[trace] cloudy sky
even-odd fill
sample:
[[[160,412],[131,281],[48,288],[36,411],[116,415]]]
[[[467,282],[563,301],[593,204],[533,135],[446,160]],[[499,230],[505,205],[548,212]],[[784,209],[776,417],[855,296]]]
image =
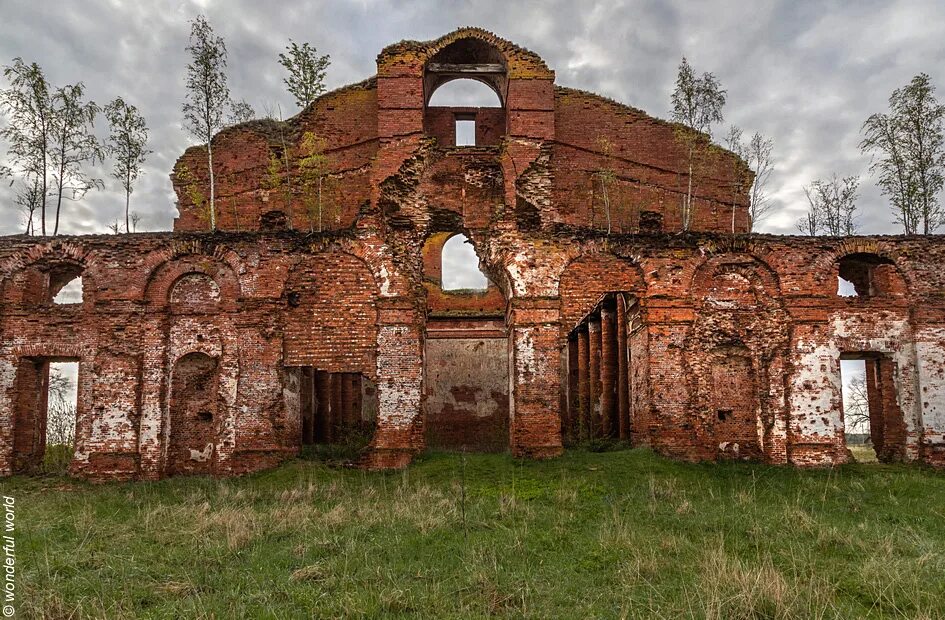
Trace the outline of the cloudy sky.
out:
[[[863,175],[860,224],[863,232],[897,232],[890,213],[867,171],[869,160],[858,151],[859,127],[869,114],[885,109],[889,93],[924,70],[945,95],[945,7],[941,0],[832,2],[821,0],[685,2],[681,0],[510,2],[506,0],[415,2],[389,0],[338,2],[279,2],[277,7],[249,0],[170,2],[0,0],[0,63],[9,64],[15,56],[41,64],[53,85],[84,81],[90,97],[102,104],[120,95],[143,110],[151,129],[152,154],[132,200],[146,230],[169,230],[176,212],[168,175],[175,159],[192,141],[180,126],[189,20],[202,12],[225,40],[229,51],[229,80],[232,96],[246,99],[259,112],[280,109],[287,116],[296,112],[291,97],[284,92],[277,56],[289,39],[310,42],[333,59],[327,76],[330,88],[357,81],[374,73],[376,54],[386,45],[402,39],[431,39],[463,25],[479,25],[539,53],[556,72],[559,84],[591,90],[666,118],[678,61],[685,54],[698,72],[713,71],[729,93],[725,121],[774,138],[777,170],[770,180],[778,209],[761,228],[769,232],[790,233],[806,206],[801,187],[812,180],[832,175]],[[122,215],[124,197],[114,181],[106,191],[91,193],[82,202],[65,206],[63,228],[68,233],[98,233]],[[20,217],[12,205],[10,188],[0,189],[0,234],[20,231]]]

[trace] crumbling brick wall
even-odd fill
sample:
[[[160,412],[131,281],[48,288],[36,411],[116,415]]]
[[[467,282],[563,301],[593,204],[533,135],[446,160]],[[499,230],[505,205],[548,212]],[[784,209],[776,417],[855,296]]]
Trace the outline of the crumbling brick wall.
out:
[[[31,468],[41,452],[45,369],[51,361],[78,360],[77,444],[70,472],[91,478],[156,478],[177,473],[238,474],[273,466],[315,437],[314,398],[345,421],[334,441],[374,416],[373,436],[359,463],[368,467],[400,467],[430,444],[508,449],[517,456],[557,456],[580,423],[588,436],[613,436],[689,460],[744,458],[801,465],[826,465],[846,461],[840,375],[841,357],[875,360],[871,408],[883,459],[945,464],[945,246],[938,237],[809,238],[747,235],[745,163],[718,147],[699,165],[693,230],[680,234],[678,208],[687,173],[676,126],[595,95],[555,86],[553,73],[537,55],[480,29],[465,28],[433,41],[396,43],[379,53],[377,77],[324,95],[291,120],[257,121],[228,129],[213,139],[217,184],[217,231],[208,231],[205,152],[198,146],[186,151],[173,170],[180,214],[171,233],[45,238],[13,236],[0,239],[0,474]],[[483,113],[483,146],[458,148],[451,144],[447,112],[426,107],[434,88],[471,70],[496,90],[503,107]],[[459,232],[469,237],[491,286],[478,294],[442,291],[438,259],[445,240]],[[294,184],[300,145],[308,131],[323,141],[327,167],[321,194],[311,185]],[[53,292],[75,275],[82,277],[82,303],[54,305]],[[858,297],[837,296],[838,275],[854,282]],[[312,204],[322,204],[321,231],[313,217]]]

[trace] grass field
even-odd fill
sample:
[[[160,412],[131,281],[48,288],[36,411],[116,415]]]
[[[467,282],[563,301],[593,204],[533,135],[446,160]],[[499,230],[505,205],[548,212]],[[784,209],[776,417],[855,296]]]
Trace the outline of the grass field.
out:
[[[187,479],[96,486],[57,477],[7,479],[0,483],[0,492],[16,497],[18,617],[303,618],[349,617],[708,618],[945,618],[945,474],[913,466],[857,465],[814,471],[745,464],[681,464],[639,449],[600,453],[572,450],[559,460],[522,462],[505,455],[430,454],[403,472],[368,473],[300,459],[273,471],[235,480]]]

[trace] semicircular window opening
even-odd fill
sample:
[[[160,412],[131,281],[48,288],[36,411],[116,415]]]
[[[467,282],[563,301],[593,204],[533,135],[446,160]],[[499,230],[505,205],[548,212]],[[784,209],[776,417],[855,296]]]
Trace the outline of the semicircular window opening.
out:
[[[489,282],[487,278],[479,269],[479,260],[473,246],[464,235],[458,234],[450,238],[444,245],[441,254],[441,286],[443,290],[454,291],[483,291],[488,288]]]
[[[498,95],[491,87],[479,80],[467,78],[450,80],[435,90],[430,98],[428,105],[432,107],[502,107],[502,103]]]

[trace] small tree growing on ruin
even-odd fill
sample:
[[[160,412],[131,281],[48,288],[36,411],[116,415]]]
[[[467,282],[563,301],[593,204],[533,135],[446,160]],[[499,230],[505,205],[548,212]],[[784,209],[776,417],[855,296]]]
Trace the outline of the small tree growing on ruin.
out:
[[[897,221],[903,225],[906,234],[930,234],[945,222],[945,211],[937,198],[945,184],[945,106],[937,101],[929,76],[921,72],[905,87],[894,90],[889,99],[889,112],[873,114],[863,124],[864,137],[860,145],[861,151],[875,154],[870,170],[878,175],[878,184],[883,194],[889,197]]]
[[[802,233],[812,236],[822,233],[833,236],[855,235],[857,231],[856,218],[859,178],[855,176],[839,178],[835,173],[829,180],[816,180],[803,189],[810,205],[808,214],[798,222],[798,228]]]
[[[681,217],[683,230],[689,230],[692,224],[694,214],[693,183],[697,167],[708,145],[703,134],[707,134],[711,140],[711,128],[713,124],[723,122],[722,109],[726,101],[726,92],[712,73],[707,72],[698,78],[684,56],[679,66],[676,87],[671,96],[673,120],[684,126],[676,132],[677,139],[685,150],[688,170],[686,190],[681,202]]]
[[[238,102],[230,102],[230,112],[229,121],[231,125],[235,125],[254,120],[256,117],[256,113],[254,109],[249,103],[243,99]]]
[[[145,120],[134,105],[127,103],[119,97],[104,107],[104,113],[110,124],[110,133],[107,144],[108,151],[114,159],[112,177],[118,180],[125,192],[125,233],[131,232],[130,211],[130,197],[133,191],[135,182],[142,171],[147,155],[152,152],[146,148],[148,137],[148,130]]]
[[[595,171],[593,175],[600,185],[606,220],[607,228],[607,235],[611,234],[612,226],[612,221],[610,189],[616,179],[616,172],[613,166],[612,159],[613,143],[605,137],[599,137],[597,141],[600,154],[603,158],[603,164]]]
[[[186,80],[187,93],[183,107],[183,111],[186,125],[193,135],[206,144],[208,164],[209,184],[209,201],[208,205],[209,225],[211,230],[216,230],[215,195],[215,185],[212,142],[213,135],[224,127],[224,112],[230,101],[229,90],[225,73],[227,58],[227,51],[223,39],[215,35],[210,25],[203,16],[198,16],[191,24],[190,44],[186,48],[191,57]]]
[[[330,55],[318,55],[317,50],[306,42],[300,45],[290,39],[289,44],[286,48],[286,53],[279,53],[279,63],[288,71],[288,76],[283,79],[290,94],[294,96],[299,107],[304,109],[316,98],[325,92],[324,80],[327,68],[330,63]]]
[[[35,63],[27,64],[19,57],[14,59],[13,64],[3,68],[4,77],[9,81],[10,87],[0,90],[0,108],[7,113],[9,124],[0,129],[0,135],[9,145],[8,158],[13,167],[13,171],[22,175],[23,190],[17,193],[17,203],[27,212],[26,233],[33,234],[33,218],[35,211],[39,210],[41,235],[46,235],[46,210],[49,187],[49,170],[53,140],[53,107],[50,87],[41,68]]]
[[[316,224],[318,233],[323,231],[323,219],[325,208],[323,197],[324,184],[330,172],[328,158],[325,153],[327,142],[312,132],[306,132],[303,136],[299,146],[298,173],[299,181],[305,198],[306,210],[310,225],[310,230],[315,230]]]
[[[95,118],[101,109],[94,101],[84,101],[85,88],[81,82],[74,85],[67,85],[56,90],[52,97],[53,108],[52,125],[53,148],[51,152],[52,175],[56,200],[56,210],[53,234],[57,236],[63,199],[80,200],[89,190],[105,188],[103,181],[88,174],[87,167],[104,160],[105,149],[92,131]]]
[[[749,189],[748,231],[754,231],[756,226],[769,215],[773,207],[767,190],[767,186],[773,169],[772,151],[773,147],[773,140],[755,132],[747,143],[742,141],[743,131],[733,124],[725,140],[726,147],[741,158],[747,165],[749,170],[754,172],[754,178]],[[733,194],[732,233],[735,229],[735,197],[744,190],[750,174],[737,162],[733,162]]]

